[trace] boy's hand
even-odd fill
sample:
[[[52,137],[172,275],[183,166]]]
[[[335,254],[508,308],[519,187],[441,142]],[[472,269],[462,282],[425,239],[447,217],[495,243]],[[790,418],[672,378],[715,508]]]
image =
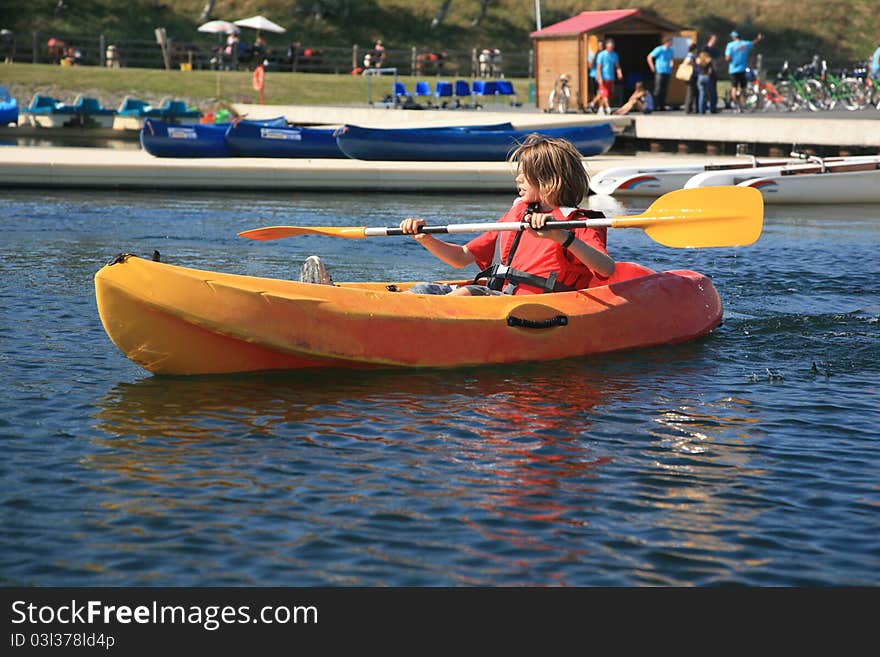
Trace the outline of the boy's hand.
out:
[[[548,239],[561,245],[568,235],[568,231],[556,229],[541,230],[548,220],[553,221],[553,214],[545,213],[533,213],[526,218],[526,222],[531,226],[525,230],[542,239]]]
[[[413,235],[414,239],[419,240],[423,239],[426,235],[425,233],[420,233],[418,229],[426,224],[425,220],[421,218],[407,218],[402,221],[399,227],[404,233]]]

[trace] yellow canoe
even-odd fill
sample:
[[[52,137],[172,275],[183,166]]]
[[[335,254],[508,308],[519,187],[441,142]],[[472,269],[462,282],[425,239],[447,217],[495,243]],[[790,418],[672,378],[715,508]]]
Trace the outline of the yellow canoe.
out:
[[[525,296],[453,297],[403,293],[412,283],[346,283],[329,286],[198,270],[156,262],[124,254],[95,274],[96,299],[101,321],[112,342],[132,361],[155,374],[184,375],[324,367],[363,368],[423,367],[451,367],[559,359],[686,341],[709,333],[721,323],[723,305],[709,278],[689,270],[657,272],[633,263],[618,263],[614,276],[606,285],[577,291]]]

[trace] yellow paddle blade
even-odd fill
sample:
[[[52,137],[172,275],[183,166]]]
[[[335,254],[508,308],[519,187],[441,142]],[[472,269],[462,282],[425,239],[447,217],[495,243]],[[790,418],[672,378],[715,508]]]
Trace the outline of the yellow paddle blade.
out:
[[[307,234],[356,239],[366,237],[365,232],[366,227],[313,227],[291,226],[272,226],[253,229],[238,233],[239,236],[245,237],[253,240],[266,241]]]
[[[641,215],[612,219],[612,227],[641,227],[652,239],[666,246],[681,248],[744,246],[754,243],[761,235],[763,223],[764,198],[757,189],[728,186],[719,186],[677,190],[661,196]]]

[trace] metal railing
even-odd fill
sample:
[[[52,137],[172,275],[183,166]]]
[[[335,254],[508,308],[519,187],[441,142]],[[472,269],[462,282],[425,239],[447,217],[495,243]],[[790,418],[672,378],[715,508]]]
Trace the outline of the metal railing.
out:
[[[364,68],[364,55],[373,52],[371,48],[354,44],[350,46],[314,46],[295,44],[270,43],[265,52],[258,53],[245,49],[231,57],[225,54],[222,39],[211,36],[190,41],[168,38],[169,64],[172,68],[212,69],[216,68],[249,69],[263,56],[269,63],[269,70],[337,74],[347,74]],[[161,47],[156,40],[114,39],[105,36],[51,35],[34,32],[24,38],[20,36],[0,42],[0,62],[6,60],[22,63],[47,63],[67,65],[112,66],[147,68],[165,68],[166,64]],[[503,53],[503,58],[488,66],[479,49],[461,50],[441,50],[412,47],[407,49],[387,50],[381,66],[397,68],[400,75],[413,76],[504,77],[524,78],[533,76],[533,52],[529,50]]]

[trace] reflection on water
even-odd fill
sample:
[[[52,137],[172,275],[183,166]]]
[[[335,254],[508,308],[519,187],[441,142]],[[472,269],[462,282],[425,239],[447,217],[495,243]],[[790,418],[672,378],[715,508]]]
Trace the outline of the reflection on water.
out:
[[[538,569],[545,581],[560,584],[578,583],[566,565],[596,560],[590,549],[570,544],[560,562],[559,537],[597,532],[594,507],[617,505],[624,516],[646,513],[647,524],[626,520],[609,539],[618,551],[639,550],[641,532],[667,535],[654,549],[667,556],[695,550],[721,554],[732,549],[721,536],[731,523],[745,523],[758,511],[728,504],[718,492],[734,485],[750,468],[747,432],[758,421],[741,399],[704,403],[663,392],[664,376],[653,367],[632,370],[619,355],[598,362],[587,359],[563,363],[441,372],[332,372],[184,378],[151,377],[113,387],[98,403],[95,421],[106,438],[92,439],[101,449],[83,461],[86,466],[117,482],[113,511],[147,524],[152,516],[211,513],[225,500],[236,499],[253,517],[308,525],[308,533],[329,543],[375,541],[376,524],[385,530],[406,528],[407,540],[383,556],[395,562],[411,550],[446,551],[461,567],[456,583],[534,582],[522,569]],[[697,365],[702,349],[693,345],[670,349],[658,364],[676,378]],[[280,546],[266,536],[261,549],[271,557]],[[644,572],[644,581],[673,583],[676,579]],[[636,454],[651,454],[649,468],[632,461]],[[653,390],[640,387],[642,377],[651,378]],[[224,532],[236,534],[239,528],[225,525]],[[632,409],[648,419],[634,420]],[[748,489],[738,495],[758,495]]]

